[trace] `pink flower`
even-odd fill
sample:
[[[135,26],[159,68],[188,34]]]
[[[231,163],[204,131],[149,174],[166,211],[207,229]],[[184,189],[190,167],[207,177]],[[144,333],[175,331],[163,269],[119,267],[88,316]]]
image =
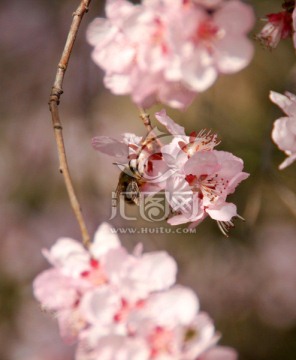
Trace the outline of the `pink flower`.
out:
[[[233,352],[214,350],[218,339],[212,320],[204,313],[199,312],[199,302],[193,291],[187,288],[175,285],[176,273],[176,263],[166,252],[154,252],[143,254],[139,245],[131,255],[122,247],[117,236],[113,234],[109,225],[103,224],[97,231],[93,242],[88,250],[83,248],[78,242],[68,238],[59,239],[52,248],[43,252],[54,267],[40,274],[34,281],[34,293],[44,308],[53,311],[58,321],[61,334],[68,342],[79,341],[75,360],[110,360],[117,359],[130,360],[134,359],[149,360],[196,360],[203,356],[208,359],[207,354],[218,354],[222,360],[233,360]]]
[[[256,37],[266,48],[272,49],[276,47],[281,39],[285,39],[291,36],[293,31],[292,26],[292,16],[290,12],[286,11],[283,11],[278,13],[274,13],[266,15],[267,19],[263,19],[268,22],[267,23]]]
[[[107,257],[111,252],[115,255],[119,253],[127,256],[116,235],[111,234],[109,226],[103,223],[96,233],[94,241],[88,252],[83,246],[74,240],[67,238],[61,238],[57,242],[50,250],[44,250],[43,253],[49,261],[54,267],[41,273],[34,281],[33,285],[35,297],[39,300],[45,309],[54,312],[59,321],[60,328],[62,336],[68,341],[74,341],[79,333],[87,324],[80,308],[81,300],[84,294],[92,290],[96,287],[104,287],[109,281],[109,275],[106,270],[108,266],[112,268],[110,264],[113,260]]]
[[[233,193],[240,182],[248,177],[247,173],[243,172],[243,161],[228,152],[213,150],[219,143],[216,134],[203,130],[198,133],[194,132],[187,136],[183,127],[177,124],[163,110],[155,114],[156,119],[167,129],[170,135],[159,132],[156,127],[147,138],[137,144],[130,145],[132,149],[136,149],[132,155],[128,165],[123,165],[123,172],[135,177],[139,184],[139,190],[148,192],[152,195],[161,190],[165,190],[166,197],[174,214],[168,222],[173,225],[188,223],[195,227],[208,215],[217,221],[223,233],[227,233],[227,228],[233,226],[231,219],[238,216],[235,204],[226,202],[227,196]],[[116,155],[117,147],[128,146],[109,138],[95,137],[96,148]],[[104,144],[114,143],[114,146],[105,151]],[[136,160],[136,169],[132,168],[131,160]],[[132,171],[136,171],[137,175],[132,175]],[[100,141],[104,139],[102,147]]]
[[[163,111],[156,114],[156,118],[174,135],[174,139],[167,145],[162,148],[163,156],[168,165],[174,169],[166,184],[166,197],[172,208],[177,214],[170,218],[168,222],[173,225],[191,222],[191,226],[196,226],[208,215],[215,220],[217,220],[223,233],[227,233],[227,227],[232,226],[231,219],[237,215],[236,205],[230,203],[226,203],[226,199],[228,195],[234,192],[238,184],[250,175],[243,171],[243,161],[228,152],[213,150],[218,143],[217,136],[205,131],[190,136],[186,136],[183,128],[176,124]]]
[[[279,149],[283,150],[288,157],[279,167],[281,170],[289,166],[292,162],[296,160],[296,96],[288,92],[284,95],[271,91],[270,96],[271,101],[278,105],[285,113],[288,116],[280,118],[275,121],[274,126],[272,133],[272,138],[279,148]]]
[[[204,0],[186,1],[176,0],[173,4],[169,1],[147,0],[140,5],[133,6],[125,0],[108,0],[106,9],[107,19],[96,19],[90,24],[87,34],[88,41],[94,47],[92,58],[106,73],[104,80],[106,86],[115,94],[131,94],[132,98],[135,103],[144,107],[148,107],[159,101],[175,108],[185,108],[192,102],[196,93],[204,91],[214,83],[219,73],[234,73],[247,66],[253,56],[253,48],[246,35],[253,25],[254,16],[250,7],[237,0],[225,1],[210,1]]]
[[[112,234],[110,227],[106,224],[102,224],[95,235],[94,241],[88,251],[81,245],[74,240],[65,238],[59,239],[55,245],[49,251],[45,250],[44,254],[54,267],[41,273],[35,280],[33,286],[35,295],[45,309],[54,312],[59,320],[61,332],[68,341],[75,340],[75,336],[90,322],[90,311],[85,311],[87,299],[92,302],[105,301],[105,318],[109,307],[109,325],[118,311],[122,300],[128,303],[136,304],[138,300],[145,299],[151,292],[165,290],[175,283],[177,266],[174,260],[164,252],[154,252],[147,254],[136,253],[135,255],[129,255],[121,245],[116,234]],[[108,298],[107,294],[117,301],[106,302]],[[104,321],[100,321],[101,326],[105,326]],[[113,303],[113,308],[106,305]]]

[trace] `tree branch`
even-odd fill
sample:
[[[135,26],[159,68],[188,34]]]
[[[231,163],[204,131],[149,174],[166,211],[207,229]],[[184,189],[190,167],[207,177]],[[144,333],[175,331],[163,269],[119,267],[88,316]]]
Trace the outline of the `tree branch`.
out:
[[[73,18],[62,55],[58,65],[55,79],[49,99],[49,107],[51,112],[54,134],[56,141],[59,159],[59,165],[61,174],[63,175],[69,198],[71,205],[79,225],[82,236],[83,244],[88,247],[90,243],[90,239],[76,194],[73,185],[70,175],[68,166],[63,137],[62,126],[59,114],[58,106],[60,101],[61,94],[64,93],[62,89],[64,77],[66,72],[73,47],[81,21],[84,15],[88,10],[91,0],[82,0],[79,6],[73,14]]]

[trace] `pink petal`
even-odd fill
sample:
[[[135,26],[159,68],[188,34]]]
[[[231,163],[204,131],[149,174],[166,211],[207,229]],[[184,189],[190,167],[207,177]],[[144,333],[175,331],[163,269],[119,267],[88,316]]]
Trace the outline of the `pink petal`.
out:
[[[200,218],[198,219],[194,219],[190,220],[193,221],[189,224],[188,229],[193,229],[199,225],[208,215],[207,213],[203,211],[200,215]]]
[[[134,270],[134,274],[130,274],[135,277],[146,285],[149,291],[157,291],[166,289],[174,284],[176,280],[177,266],[175,260],[171,257],[165,252],[151,252],[153,253],[144,254],[139,260],[138,264]]]
[[[214,21],[218,26],[222,28],[231,35],[236,35],[245,34],[253,28],[255,21],[254,11],[253,11],[252,7],[240,1],[234,0],[229,0],[231,1],[224,2],[222,7],[214,14]]]
[[[95,18],[90,24],[87,30],[86,35],[87,40],[90,44],[91,45],[95,47],[100,48],[104,46],[110,42],[114,37],[117,32],[117,31],[111,24],[108,20],[101,18]]]
[[[107,73],[104,78],[104,83],[106,87],[107,88],[111,90],[113,94],[119,95],[123,95],[128,94],[131,90],[131,83],[130,78],[128,74],[119,74],[111,73],[109,74]]]
[[[217,71],[214,65],[213,59],[204,48],[198,47],[200,48],[196,48],[194,52],[188,61],[184,61],[182,65],[182,78],[186,86],[193,91],[202,92],[209,88],[215,81],[218,75]]]
[[[178,82],[165,82],[158,92],[158,98],[160,102],[166,104],[171,107],[184,110],[192,103],[196,95],[193,91],[191,91],[183,86]],[[181,133],[178,135],[182,135]]]
[[[210,175],[216,172],[220,169],[220,165],[218,163],[216,156],[215,157],[216,152],[211,151],[208,151],[204,152],[197,152],[192,156],[188,159],[187,163],[184,166],[184,170],[186,174],[190,174],[198,176],[203,175]]]
[[[94,149],[103,153],[114,157],[120,159],[127,159],[129,152],[128,145],[116,139],[106,136],[97,136],[92,139],[92,145]]]
[[[272,133],[272,138],[273,140],[277,145],[280,149],[286,152],[295,152],[296,150],[296,118],[283,117],[275,121]]]
[[[195,332],[195,336],[186,344],[186,359],[196,359],[200,360],[201,356],[204,352],[210,348],[218,341],[219,337],[215,332],[215,329],[212,321],[206,313],[199,312],[190,326],[193,330]]]
[[[34,296],[41,302],[42,306],[48,310],[52,310],[54,311],[65,308],[73,307],[78,298],[78,294],[77,289],[73,285],[73,280],[64,276],[56,269],[51,269],[43,272],[37,276],[33,283]]]
[[[128,16],[132,15],[135,10],[135,7],[129,1],[123,0],[108,0],[106,3],[106,14],[108,18],[112,19],[115,23],[119,21],[120,21],[121,23],[122,19],[126,19]]]
[[[138,337],[130,337],[118,335],[108,335],[99,338],[94,349],[90,352],[89,356],[87,352],[88,347],[81,343],[81,345],[78,349],[76,356],[76,359],[85,360],[91,360],[95,359],[106,360],[140,360],[150,360],[150,352],[147,345],[145,340]]]
[[[233,349],[229,347],[221,346],[216,346],[208,351],[198,359],[201,360],[236,360],[238,359],[237,352]]]
[[[166,326],[187,325],[191,323],[194,319],[199,307],[199,303],[197,298],[195,294],[191,289],[178,285],[165,292],[153,295],[148,300],[146,304],[147,308],[147,313],[150,319],[152,319],[156,324]]]
[[[231,203],[224,203],[222,204],[217,206],[213,205],[214,206],[210,209],[211,208],[206,209],[206,211],[212,219],[219,221],[230,221],[233,217],[237,215],[237,209],[235,205]]]
[[[285,95],[272,91],[270,91],[270,95],[269,96],[270,100],[281,108],[287,115],[292,116],[296,113],[296,100],[295,95],[287,92]]]
[[[110,288],[106,286],[106,287],[97,288],[92,291],[85,294],[82,300],[80,307],[81,312],[83,316],[90,324],[97,325],[102,328],[107,325],[113,322],[115,313],[120,309],[121,300],[117,293]]]
[[[296,152],[295,154],[291,155],[287,158],[280,164],[279,169],[282,170],[293,163],[296,159]]]
[[[215,155],[217,160],[220,165],[219,176],[222,178],[231,180],[230,179],[240,173],[243,169],[243,163],[242,159],[239,158],[228,152],[222,151],[212,150]]]
[[[108,224],[107,223],[103,223],[98,229],[95,234],[93,243],[92,243],[90,247],[90,251],[93,256],[98,259],[99,258],[104,254],[106,254],[109,250],[120,248],[121,246],[119,239],[115,232],[113,232],[113,228]]]
[[[218,68],[221,73],[234,73],[239,71],[246,67],[250,62],[253,56],[254,52],[254,48],[252,44],[248,39],[244,37],[232,36],[227,36],[216,43],[214,56]]]
[[[184,216],[183,214],[180,215],[176,215],[172,217],[167,220],[168,224],[175,226],[175,225],[179,225],[187,223],[189,221],[187,216],[186,218],[185,214]]]
[[[59,268],[63,274],[68,275],[74,277],[79,277],[81,273],[89,267],[89,254],[81,244],[74,240],[69,238],[61,238],[52,246],[50,250],[43,250],[44,256],[55,266]]]
[[[155,116],[158,121],[167,128],[168,131],[173,135],[185,135],[185,132],[184,127],[181,126],[176,123],[166,114],[166,109],[165,111],[164,109],[159,112],[155,113]]]
[[[232,194],[235,190],[237,186],[238,186],[240,182],[248,178],[250,174],[243,172],[241,172],[232,178],[228,184],[227,191],[228,194]]]
[[[133,62],[135,55],[135,49],[128,46],[123,40],[119,39],[114,39],[108,44],[103,47],[95,47],[91,55],[94,62],[105,70],[109,73],[123,73],[128,72],[130,68],[133,64]]]
[[[154,104],[157,100],[157,90],[159,86],[160,79],[158,74],[148,74],[150,73],[140,71],[139,69],[135,67],[131,75],[129,80],[131,85],[131,95],[134,102],[144,108],[148,108]]]

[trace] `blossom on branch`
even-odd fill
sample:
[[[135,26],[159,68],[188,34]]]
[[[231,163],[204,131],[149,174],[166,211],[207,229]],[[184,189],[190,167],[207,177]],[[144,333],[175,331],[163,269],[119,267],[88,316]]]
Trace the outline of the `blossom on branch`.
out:
[[[296,160],[296,97],[294,94],[287,92],[283,95],[272,91],[270,93],[270,100],[274,103],[280,107],[287,116],[277,119],[274,123],[272,134],[272,139],[277,145],[279,149],[285,152],[288,157],[280,164],[279,169],[284,169]]]
[[[168,220],[168,224],[175,225],[189,223],[191,227],[195,227],[208,216],[217,221],[222,233],[226,235],[229,228],[233,227],[232,219],[239,216],[235,205],[226,201],[229,194],[233,193],[240,182],[250,175],[243,171],[243,161],[231,153],[214,149],[220,142],[215,134],[205,130],[187,135],[184,128],[176,123],[163,110],[155,114],[156,119],[166,128],[169,134],[164,133],[155,128],[135,146],[134,143],[127,144],[104,136],[94,137],[93,142],[95,149],[115,157],[121,147],[132,148],[134,152],[121,164],[117,164],[122,171],[119,181],[119,196],[121,192],[125,194],[129,192],[129,185],[121,187],[122,179],[127,182],[132,181],[136,182],[138,193],[147,192],[151,195],[163,190],[170,206],[172,215]],[[105,144],[113,142],[114,146],[106,151]],[[134,135],[130,135],[131,139],[139,138]],[[131,195],[124,199],[131,199]]]
[[[199,311],[199,301],[191,289],[175,284],[177,267],[175,261],[165,252],[154,252],[143,254],[141,247],[137,246],[132,254],[128,253],[108,224],[102,224],[97,231],[89,250],[84,249],[79,243],[72,239],[66,238],[59,239],[51,249],[43,252],[53,267],[37,276],[33,284],[35,297],[39,300],[43,308],[53,313],[58,320],[62,336],[67,340],[78,342],[76,360],[112,360],[117,359],[134,360],[180,360],[213,359],[213,354],[217,355],[216,359],[235,360],[237,354],[231,349],[215,346],[219,338],[208,315]]]
[[[90,25],[87,32],[87,39],[93,47],[92,57],[95,63],[105,71],[104,84],[115,94],[130,94],[135,103],[146,108],[157,102],[164,103],[176,108],[186,108],[193,100],[196,94],[209,88],[215,81],[220,73],[224,74],[235,73],[246,67],[252,59],[253,53],[253,46],[246,36],[253,26],[254,16],[251,7],[238,0],[221,1],[195,0],[176,0],[172,1],[164,0],[145,0],[139,5],[133,5],[125,0],[108,0],[106,6],[106,19],[100,18],[95,19]]]

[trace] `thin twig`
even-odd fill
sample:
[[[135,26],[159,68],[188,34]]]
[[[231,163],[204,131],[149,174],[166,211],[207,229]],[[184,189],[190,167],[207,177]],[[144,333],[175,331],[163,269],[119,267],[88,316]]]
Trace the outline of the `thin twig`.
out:
[[[150,118],[149,114],[148,114],[144,108],[140,107],[137,108],[139,108],[140,116],[141,120],[142,120],[144,125],[146,128],[148,133],[149,133],[153,130],[151,125]]]
[[[143,123],[147,130],[147,134],[151,135],[155,137],[155,140],[159,147],[162,147],[163,145],[159,138],[157,136],[154,132],[154,130],[152,127],[149,114],[148,114],[144,108],[140,107],[138,107],[140,115],[140,117]]]
[[[63,92],[62,87],[65,73],[67,69],[70,57],[76,37],[83,15],[87,12],[91,0],[82,0],[79,6],[73,14],[73,18],[62,55],[58,65],[55,79],[49,99],[49,106],[51,113],[54,132],[58,151],[60,172],[62,173],[70,200],[71,205],[77,220],[80,228],[84,245],[88,247],[90,243],[90,238],[84,220],[79,202],[75,193],[72,181],[70,175],[66,156],[61,123],[58,107],[60,101],[60,97]]]

